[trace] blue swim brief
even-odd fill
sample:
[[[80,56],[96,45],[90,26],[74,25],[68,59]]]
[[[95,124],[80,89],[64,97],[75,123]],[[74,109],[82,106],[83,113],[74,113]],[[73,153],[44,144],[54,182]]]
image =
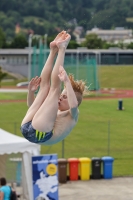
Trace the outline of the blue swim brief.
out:
[[[45,142],[51,138],[53,134],[53,131],[47,132],[48,133],[37,131],[39,130],[35,130],[32,125],[32,121],[31,121],[29,122],[28,122],[22,125],[21,128],[20,128],[23,135],[27,140],[33,143],[37,143],[40,144]]]

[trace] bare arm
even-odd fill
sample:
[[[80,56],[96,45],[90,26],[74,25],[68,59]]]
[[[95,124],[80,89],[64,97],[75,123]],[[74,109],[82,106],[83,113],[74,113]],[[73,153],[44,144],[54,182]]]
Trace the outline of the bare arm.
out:
[[[78,102],[74,91],[72,87],[71,83],[68,76],[66,72],[62,66],[60,66],[59,71],[59,75],[58,75],[61,81],[64,82],[67,92],[67,95],[68,101],[71,111],[72,116],[75,117],[75,114],[76,116],[78,112],[77,110],[78,106]]]
[[[0,200],[3,200],[4,198],[4,194],[1,190],[0,192]]]
[[[28,88],[27,101],[28,108],[29,107],[32,105],[32,104],[34,100],[34,96],[35,92],[38,88],[40,84],[41,80],[41,78],[37,76],[35,78],[31,78],[33,79],[29,82]]]

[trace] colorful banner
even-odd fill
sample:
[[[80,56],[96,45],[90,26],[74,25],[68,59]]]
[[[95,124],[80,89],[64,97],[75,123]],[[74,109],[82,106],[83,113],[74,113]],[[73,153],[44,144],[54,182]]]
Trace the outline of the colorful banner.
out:
[[[55,154],[45,154],[47,155],[33,156],[32,159],[32,170],[33,188],[33,194],[34,200],[58,200],[58,162],[57,155]]]

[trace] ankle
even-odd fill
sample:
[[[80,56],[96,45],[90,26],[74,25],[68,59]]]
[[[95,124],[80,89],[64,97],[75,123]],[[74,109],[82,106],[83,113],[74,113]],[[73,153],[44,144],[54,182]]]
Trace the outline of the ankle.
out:
[[[66,46],[65,45],[61,45],[57,48],[59,48],[59,50],[65,51],[66,50]]]
[[[51,48],[50,50],[50,54],[51,53],[55,55],[57,54],[58,50],[58,48]]]
[[[58,54],[60,52],[65,53],[66,49],[66,47],[64,46],[60,46],[59,49]]]

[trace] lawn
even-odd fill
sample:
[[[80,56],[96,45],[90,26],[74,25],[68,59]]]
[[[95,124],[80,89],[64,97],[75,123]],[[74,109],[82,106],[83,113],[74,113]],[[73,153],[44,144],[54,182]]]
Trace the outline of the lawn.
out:
[[[91,100],[91,97],[95,96],[94,92],[90,92],[90,100],[84,100],[80,108],[79,122],[68,137],[64,141],[52,146],[41,146],[41,154],[52,153],[57,153],[59,158],[63,156],[66,158],[75,157],[87,157],[91,158],[94,157],[111,156],[115,158],[114,165],[114,176],[120,176],[133,175],[133,133],[132,129],[133,111],[133,99],[124,99],[123,101],[124,111],[117,111],[118,103],[118,99],[95,100]],[[132,78],[133,70],[133,66],[98,66],[98,70],[99,80],[101,88],[112,88],[129,89],[133,89],[133,82]],[[20,132],[20,125],[23,118],[27,110],[26,101],[25,103],[21,103],[0,103],[0,127],[12,133],[22,136]],[[0,99],[5,100],[9,99],[13,100],[18,99],[16,100],[26,99],[26,93],[0,93]],[[2,86],[9,85],[16,85],[16,81],[11,82],[2,82]],[[83,74],[81,70],[78,74]]]
[[[80,108],[79,122],[68,137],[64,141],[52,146],[41,146],[41,154],[50,153],[57,153],[58,157],[62,157],[63,154],[65,158],[76,157],[90,157],[88,158],[96,157],[100,157],[109,155],[115,158],[114,165],[114,176],[127,175],[133,175],[133,153],[133,133],[132,129],[133,111],[133,103],[132,99],[124,99],[123,102],[125,109],[124,111],[117,111],[118,99],[94,100],[89,100],[84,100]],[[20,125],[21,121],[25,114],[27,109],[26,103],[2,103],[0,106],[0,127],[12,133],[22,136],[20,132]]]
[[[2,92],[4,93],[0,93],[0,100],[25,100],[27,96],[27,94],[26,93],[22,93],[10,92],[11,93],[4,92],[6,93]]]
[[[102,88],[112,88],[129,89],[133,89],[133,80],[132,76],[133,72],[133,66],[124,66],[126,65],[120,66],[112,66],[108,65],[110,66],[98,66],[98,70],[100,86]]]

